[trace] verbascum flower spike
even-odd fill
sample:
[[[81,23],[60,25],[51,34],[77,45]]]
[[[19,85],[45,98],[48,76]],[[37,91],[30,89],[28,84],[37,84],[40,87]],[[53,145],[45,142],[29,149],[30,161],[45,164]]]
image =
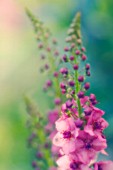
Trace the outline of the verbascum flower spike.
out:
[[[59,57],[59,53],[57,49],[57,40],[54,38],[52,38],[52,34],[50,34],[50,32],[42,23],[39,19],[37,19],[27,8],[27,13],[29,17],[32,22],[36,35],[38,46],[38,51],[40,55],[41,61],[43,62],[43,66],[41,68],[41,73],[46,73],[46,79],[48,76],[48,78],[45,82],[44,86],[43,87],[44,92],[49,92],[46,94],[52,94],[52,102],[50,103],[53,103],[52,107],[45,109],[47,110],[46,117],[43,113],[43,119],[46,121],[42,121],[43,123],[43,125],[41,131],[44,131],[43,135],[45,135],[45,139],[47,139],[49,140],[41,141],[46,151],[47,150],[49,150],[50,155],[51,153],[55,155],[56,149],[55,151],[56,147],[55,146],[51,148],[51,152],[50,149],[50,143],[49,138],[50,139],[52,139],[56,132],[54,122],[58,119],[61,109],[60,105],[62,104],[62,100],[61,95],[59,84],[59,75],[58,68],[61,61]],[[53,167],[53,162],[51,158],[51,162],[50,160],[46,153],[46,161],[47,163],[52,162],[51,166]],[[40,142],[38,142],[39,144],[40,152],[44,152],[40,144]],[[40,166],[42,170],[44,165],[43,165],[44,164],[40,165]],[[45,144],[43,143],[46,141],[47,141]],[[48,169],[48,167],[44,168],[47,169]],[[37,126],[37,130],[39,130],[38,128]],[[39,138],[40,140],[40,135]],[[49,146],[48,144],[49,142]]]
[[[47,91],[51,92],[49,91],[51,90],[54,96],[61,97],[61,95],[59,85],[59,77],[58,68],[61,61],[60,56],[59,58],[58,43],[56,39],[57,38],[53,38],[52,34],[51,34],[49,29],[45,27],[43,23],[36,17],[35,17],[29,9],[26,9],[26,12],[31,21],[34,28],[37,40],[39,52],[40,54],[40,58],[43,63],[40,69],[41,73],[46,73],[46,77],[48,75],[49,79],[47,80],[46,81],[43,87],[44,92]]]
[[[32,167],[40,170],[42,169],[46,170],[50,169],[48,168],[54,165],[52,159],[51,160],[50,143],[48,139],[47,140],[47,135],[43,132],[44,130],[44,124],[46,124],[46,119],[44,119],[44,116],[39,113],[36,103],[29,97],[27,96],[25,96],[25,100],[27,112],[29,115],[27,123],[28,130],[29,128],[30,135],[28,139],[28,147],[33,148],[31,149],[35,152],[34,159],[32,162]]]
[[[60,84],[61,91],[66,91],[62,93],[67,96],[67,101],[62,105],[61,110],[61,115],[59,119],[55,123],[57,132],[53,139],[53,144],[59,148],[59,157],[56,162],[59,170],[113,170],[113,162],[108,161],[96,162],[97,157],[99,153],[107,155],[105,150],[107,147],[107,143],[106,138],[104,134],[104,130],[108,125],[107,121],[102,117],[104,115],[104,111],[94,106],[98,103],[95,95],[91,93],[88,97],[87,91],[90,87],[90,83],[86,81],[88,76],[90,76],[90,65],[87,61],[86,51],[82,44],[81,32],[80,27],[80,13],[78,13],[72,23],[68,32],[68,36],[65,40],[68,42],[68,46],[64,48],[64,50],[66,57],[64,61],[64,66],[60,70],[62,77],[62,81]],[[65,61],[69,64],[65,68]]]

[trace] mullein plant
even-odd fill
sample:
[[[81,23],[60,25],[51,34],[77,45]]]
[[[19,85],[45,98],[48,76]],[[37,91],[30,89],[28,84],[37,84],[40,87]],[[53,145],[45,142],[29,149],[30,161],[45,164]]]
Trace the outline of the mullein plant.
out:
[[[59,85],[60,79],[60,74],[58,71],[58,67],[59,65],[62,61],[59,54],[58,48],[58,43],[56,39],[52,38],[52,34],[50,33],[49,29],[45,27],[43,23],[37,18],[33,15],[29,9],[26,9],[26,12],[32,23],[36,36],[38,50],[40,59],[40,63],[42,63],[40,69],[40,73],[45,75],[47,76],[43,79],[47,78],[47,79],[44,84],[43,89],[44,93],[50,95],[52,99],[50,102],[51,102],[51,107],[46,109],[47,110],[46,116],[43,114],[39,113],[39,111],[35,112],[35,116],[34,113],[34,108],[32,100],[27,97],[25,98],[27,109],[28,114],[29,112],[30,118],[27,124],[30,130],[31,134],[28,140],[28,143],[34,151],[35,149],[36,155],[35,159],[32,163],[32,167],[36,169],[37,170],[41,169],[46,170],[54,170],[54,159],[51,159],[52,155],[55,158],[57,155],[58,150],[56,146],[54,145],[51,146],[50,140],[52,140],[54,136],[55,133],[56,135],[55,125],[55,121],[58,119],[61,107],[61,105],[63,101],[63,96],[61,96],[61,93]]]
[[[47,141],[46,143],[44,142],[48,140],[47,139],[47,137],[43,131],[44,125],[46,120],[44,119],[43,115],[39,113],[36,103],[30,98],[27,96],[25,96],[26,107],[29,118],[27,122],[27,126],[31,134],[30,135],[28,139],[28,147],[29,147],[33,149],[33,154],[35,154],[35,157],[33,161],[32,162],[32,167],[36,169],[37,170],[39,170],[39,167],[43,168],[41,169],[46,169],[53,164],[52,160],[50,159],[51,155],[49,148],[48,150],[48,145]]]
[[[86,51],[85,47],[83,47],[82,43],[82,39],[80,29],[80,13],[78,13],[74,19],[72,23],[68,32],[68,36],[66,40],[68,44],[64,49],[65,52],[64,57],[64,66],[60,70],[63,80],[60,84],[61,90],[65,91],[66,96],[67,100],[61,107],[61,114],[58,120],[55,122],[56,126],[57,132],[53,139],[53,145],[57,146],[59,150],[59,157],[56,162],[58,166],[57,170],[113,170],[113,161],[97,161],[98,154],[103,154],[107,155],[105,150],[107,147],[107,143],[106,138],[103,131],[108,125],[107,121],[102,117],[104,115],[104,111],[96,107],[96,104],[98,104],[95,94],[87,95],[87,92],[90,87],[90,83],[86,80],[90,75],[90,65],[87,61]],[[69,67],[65,67],[65,62],[69,62]]]
[[[46,72],[49,78],[46,82],[43,88],[44,91],[53,93],[53,100],[55,105],[51,108],[49,113],[47,115],[48,119],[48,123],[46,126],[45,116],[41,115],[37,112],[36,118],[33,115],[33,122],[31,119],[31,123],[36,122],[31,126],[32,131],[33,133],[33,127],[35,127],[36,134],[32,134],[30,138],[31,143],[32,139],[35,140],[35,145],[35,149],[41,149],[41,157],[32,163],[32,166],[37,170],[41,169],[46,170],[46,169],[55,170],[113,170],[113,161],[103,161],[97,162],[97,157],[99,153],[107,155],[105,150],[107,147],[106,139],[103,131],[109,124],[103,119],[104,111],[103,111],[96,107],[96,105],[98,102],[94,94],[87,95],[87,92],[90,87],[90,83],[86,81],[88,76],[90,78],[90,65],[87,61],[86,51],[82,44],[82,40],[80,28],[80,13],[77,14],[72,23],[68,32],[68,36],[65,41],[69,44],[64,48],[64,54],[62,57],[63,65],[58,71],[58,66],[61,62],[61,58],[58,58],[59,54],[58,50],[56,50],[56,39],[51,40],[51,34],[49,30],[45,28],[43,24],[40,20],[35,18],[29,10],[26,11],[31,20],[33,24],[37,37],[38,46],[40,53],[41,59],[46,62],[41,68],[41,72]],[[52,148],[53,153],[52,156],[56,161],[57,167],[53,166],[54,164],[52,160],[50,151],[47,146],[46,148],[39,146],[44,146],[44,142],[47,141],[48,135],[52,142],[53,143]],[[34,136],[38,133],[36,141]],[[39,131],[40,131],[44,134],[41,136]],[[65,103],[63,103],[63,98],[65,99]],[[36,125],[38,120],[38,126]]]

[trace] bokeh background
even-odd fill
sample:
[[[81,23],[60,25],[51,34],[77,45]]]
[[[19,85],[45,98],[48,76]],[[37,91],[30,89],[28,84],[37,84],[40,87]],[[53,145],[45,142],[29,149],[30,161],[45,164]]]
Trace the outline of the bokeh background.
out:
[[[82,14],[82,29],[84,44],[86,46],[89,59],[92,67],[91,86],[92,86],[91,91],[97,95],[97,98],[100,102],[99,107],[106,111],[105,117],[110,124],[110,125],[106,131],[108,142],[108,146],[109,158],[113,160],[113,21],[113,1],[109,0],[105,1],[101,0],[53,0],[0,0],[0,170],[32,170],[30,163],[32,160],[32,152],[27,147],[27,138],[29,133],[26,127],[26,121],[28,117],[26,113],[23,97],[25,94],[29,94],[35,98],[40,110],[42,107],[41,101],[43,100],[43,108],[46,108],[46,99],[40,91],[43,80],[41,80],[38,71],[39,62],[38,55],[37,46],[34,33],[30,22],[25,13],[24,8],[27,7],[31,9],[36,15],[40,17],[51,30],[58,38],[61,49],[64,47],[64,40],[69,25],[76,12],[80,10]]]

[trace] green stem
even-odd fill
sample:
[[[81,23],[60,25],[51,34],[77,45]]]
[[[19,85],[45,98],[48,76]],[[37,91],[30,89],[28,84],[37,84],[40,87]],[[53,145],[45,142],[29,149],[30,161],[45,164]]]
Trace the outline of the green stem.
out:
[[[75,70],[75,81],[76,89],[76,93],[77,95],[80,90],[81,86],[78,81],[78,72],[79,71]],[[77,101],[78,111],[80,119],[82,115],[82,109],[81,105],[80,100],[76,95],[75,97]],[[75,63],[78,63],[76,61],[75,59]]]

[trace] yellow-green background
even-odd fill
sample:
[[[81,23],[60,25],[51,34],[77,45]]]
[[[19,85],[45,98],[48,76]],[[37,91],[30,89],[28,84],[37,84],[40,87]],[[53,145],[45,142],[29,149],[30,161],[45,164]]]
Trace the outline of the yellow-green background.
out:
[[[113,160],[113,88],[113,19],[113,1],[111,0],[104,1],[104,0],[29,0],[1,0],[0,3],[0,170],[31,170],[30,162],[32,161],[32,152],[27,149],[27,142],[28,132],[26,125],[27,116],[23,99],[24,94],[29,94],[37,98],[37,103],[40,109],[46,106],[45,102],[47,98],[40,91],[42,83],[38,74],[39,58],[38,60],[37,46],[32,27],[24,11],[24,7],[26,6],[32,10],[37,16],[39,16],[52,31],[54,35],[58,37],[59,42],[61,49],[64,45],[64,38],[69,25],[75,13],[79,10],[82,12],[82,31],[84,38],[84,43],[87,48],[88,57],[92,67],[91,86],[91,91],[97,95],[97,98],[100,102],[100,107],[106,111],[105,117],[110,124],[109,128],[106,131],[109,147],[108,146],[109,158]]]

